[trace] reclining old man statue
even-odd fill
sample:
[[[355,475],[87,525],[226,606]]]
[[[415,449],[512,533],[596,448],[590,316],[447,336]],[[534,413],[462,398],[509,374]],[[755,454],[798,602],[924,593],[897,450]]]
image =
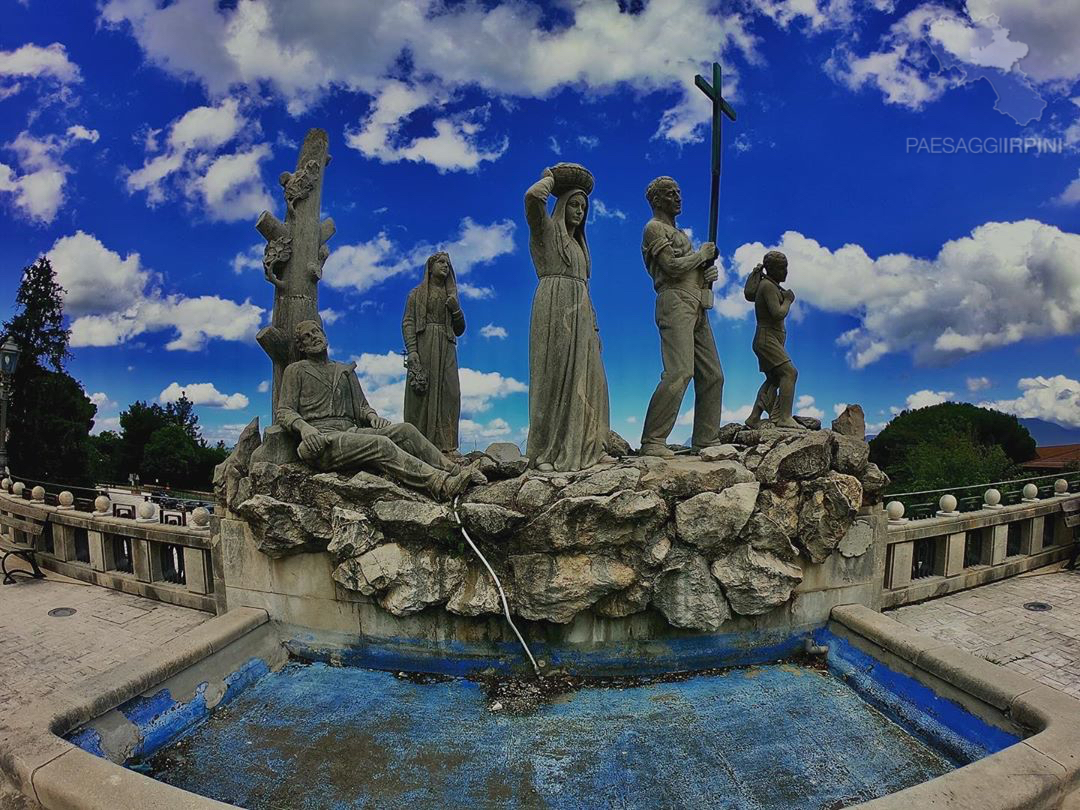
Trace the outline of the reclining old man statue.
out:
[[[426,491],[437,499],[450,499],[460,494],[471,484],[485,483],[486,479],[475,465],[461,466],[445,456],[411,424],[394,424],[378,415],[367,401],[355,372],[355,363],[345,364],[328,360],[326,334],[317,322],[309,320],[297,324],[295,336],[299,353],[305,358],[288,365],[284,371],[275,418],[278,424],[301,437],[297,453],[306,464],[322,471],[339,471],[365,469],[391,477],[410,487]]]

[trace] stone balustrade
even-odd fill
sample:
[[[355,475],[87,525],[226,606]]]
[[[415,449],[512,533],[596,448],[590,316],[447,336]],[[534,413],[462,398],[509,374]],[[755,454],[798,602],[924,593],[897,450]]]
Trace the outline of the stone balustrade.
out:
[[[992,488],[985,491],[982,510],[961,513],[956,510],[956,498],[950,494],[941,495],[936,516],[919,520],[906,520],[900,501],[890,501],[885,508],[888,518],[887,550],[882,607],[888,608],[921,601],[1019,574],[1069,557],[1080,538],[1080,527],[1068,527],[1062,507],[1064,503],[1080,498],[1063,479],[1053,489],[1054,494],[1040,499],[1036,486],[1028,484],[1020,503],[1002,506],[1000,492]]]
[[[35,546],[40,567],[75,579],[177,605],[215,613],[224,612],[224,587],[220,557],[209,530],[210,516],[206,509],[195,509],[185,526],[160,523],[154,503],[141,504],[135,518],[114,517],[108,497],[100,496],[95,502],[93,512],[78,511],[70,492],[61,492],[52,506],[41,497],[24,498],[25,487],[5,480],[6,486],[0,486],[0,533],[6,548]]]

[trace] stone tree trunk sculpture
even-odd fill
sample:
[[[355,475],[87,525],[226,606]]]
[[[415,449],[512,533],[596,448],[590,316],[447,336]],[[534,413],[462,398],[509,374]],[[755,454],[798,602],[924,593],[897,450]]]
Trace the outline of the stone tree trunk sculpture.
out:
[[[322,267],[330,252],[325,243],[334,235],[335,225],[331,218],[320,221],[321,196],[324,170],[330,161],[327,133],[321,129],[310,129],[301,148],[295,172],[285,172],[279,177],[286,203],[285,222],[281,221],[268,211],[262,212],[255,227],[267,241],[263,262],[266,279],[275,286],[272,324],[259,332],[255,338],[273,362],[272,391],[272,413],[276,412],[283,371],[288,364],[299,358],[294,347],[293,334],[297,324],[305,320],[321,321],[318,311],[318,283],[322,275]]]

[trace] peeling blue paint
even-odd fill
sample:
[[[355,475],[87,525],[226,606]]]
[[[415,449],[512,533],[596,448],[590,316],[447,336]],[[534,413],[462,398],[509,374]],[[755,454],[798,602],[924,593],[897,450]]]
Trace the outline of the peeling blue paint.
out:
[[[829,645],[828,661],[831,670],[841,676],[868,702],[916,735],[931,742],[955,762],[965,764],[1001,750],[1020,741],[1019,737],[987,723],[958,704],[939,695],[910,676],[893,671],[881,662],[824,628],[814,633],[815,642]]]
[[[168,689],[162,689],[148,696],[138,696],[116,708],[135,728],[138,741],[132,752],[132,758],[145,758],[182,736],[208,717],[211,711],[206,702],[207,681],[198,685],[191,700],[183,702],[176,701]],[[225,705],[270,671],[260,658],[253,658],[224,678],[225,690],[222,698],[217,705]],[[82,749],[101,757],[106,757],[99,732],[90,725],[69,735],[68,740]]]
[[[565,668],[577,674],[614,675],[657,675],[675,671],[690,671],[782,661],[801,650],[806,633],[769,632],[690,635],[668,639],[568,646],[529,642],[534,656],[557,668]],[[291,655],[305,660],[389,671],[428,672],[460,677],[482,669],[493,669],[499,672],[531,672],[518,643],[473,644],[457,641],[434,642],[404,638],[390,638],[376,642],[364,640],[346,648],[326,646],[313,635],[299,635],[285,643]]]

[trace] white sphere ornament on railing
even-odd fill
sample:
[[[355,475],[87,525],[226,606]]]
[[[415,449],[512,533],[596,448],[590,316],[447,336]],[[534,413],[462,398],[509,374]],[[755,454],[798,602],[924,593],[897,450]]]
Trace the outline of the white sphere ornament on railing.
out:
[[[1054,490],[1055,494],[1060,495],[1067,494],[1070,485],[1066,479],[1057,479],[1054,484]]]
[[[59,493],[58,498],[58,503],[61,508],[68,509],[72,508],[74,503],[74,495],[70,491],[64,490]]]
[[[190,522],[195,528],[204,529],[209,526],[210,516],[210,512],[204,507],[200,506],[191,511]]]
[[[999,490],[995,488],[988,488],[984,494],[984,508],[989,508],[994,509],[1001,508],[1001,502],[1002,496]]]
[[[938,515],[953,515],[957,514],[957,498],[951,494],[945,493],[939,500],[939,510]]]
[[[110,511],[111,503],[110,499],[105,495],[100,495],[94,499],[94,506],[96,514],[105,514]]]
[[[156,515],[156,507],[151,501],[144,501],[138,505],[137,510],[138,518],[143,521],[149,521],[154,519]]]
[[[5,492],[10,491],[13,482],[10,478],[6,477],[0,481],[0,486]]]
[[[905,507],[902,502],[894,500],[888,503],[886,507],[886,511],[888,518],[891,522],[898,522],[902,520],[905,512]]]
[[[22,497],[23,493],[25,489],[25,484],[21,482],[14,482],[11,489],[13,495],[17,497]]]
[[[34,501],[43,502],[45,498],[46,491],[43,486],[38,485],[33,488],[31,492],[31,496]]]
[[[1032,483],[1028,483],[1023,487],[1022,494],[1022,499],[1026,502],[1030,502],[1038,500],[1038,487]]]

